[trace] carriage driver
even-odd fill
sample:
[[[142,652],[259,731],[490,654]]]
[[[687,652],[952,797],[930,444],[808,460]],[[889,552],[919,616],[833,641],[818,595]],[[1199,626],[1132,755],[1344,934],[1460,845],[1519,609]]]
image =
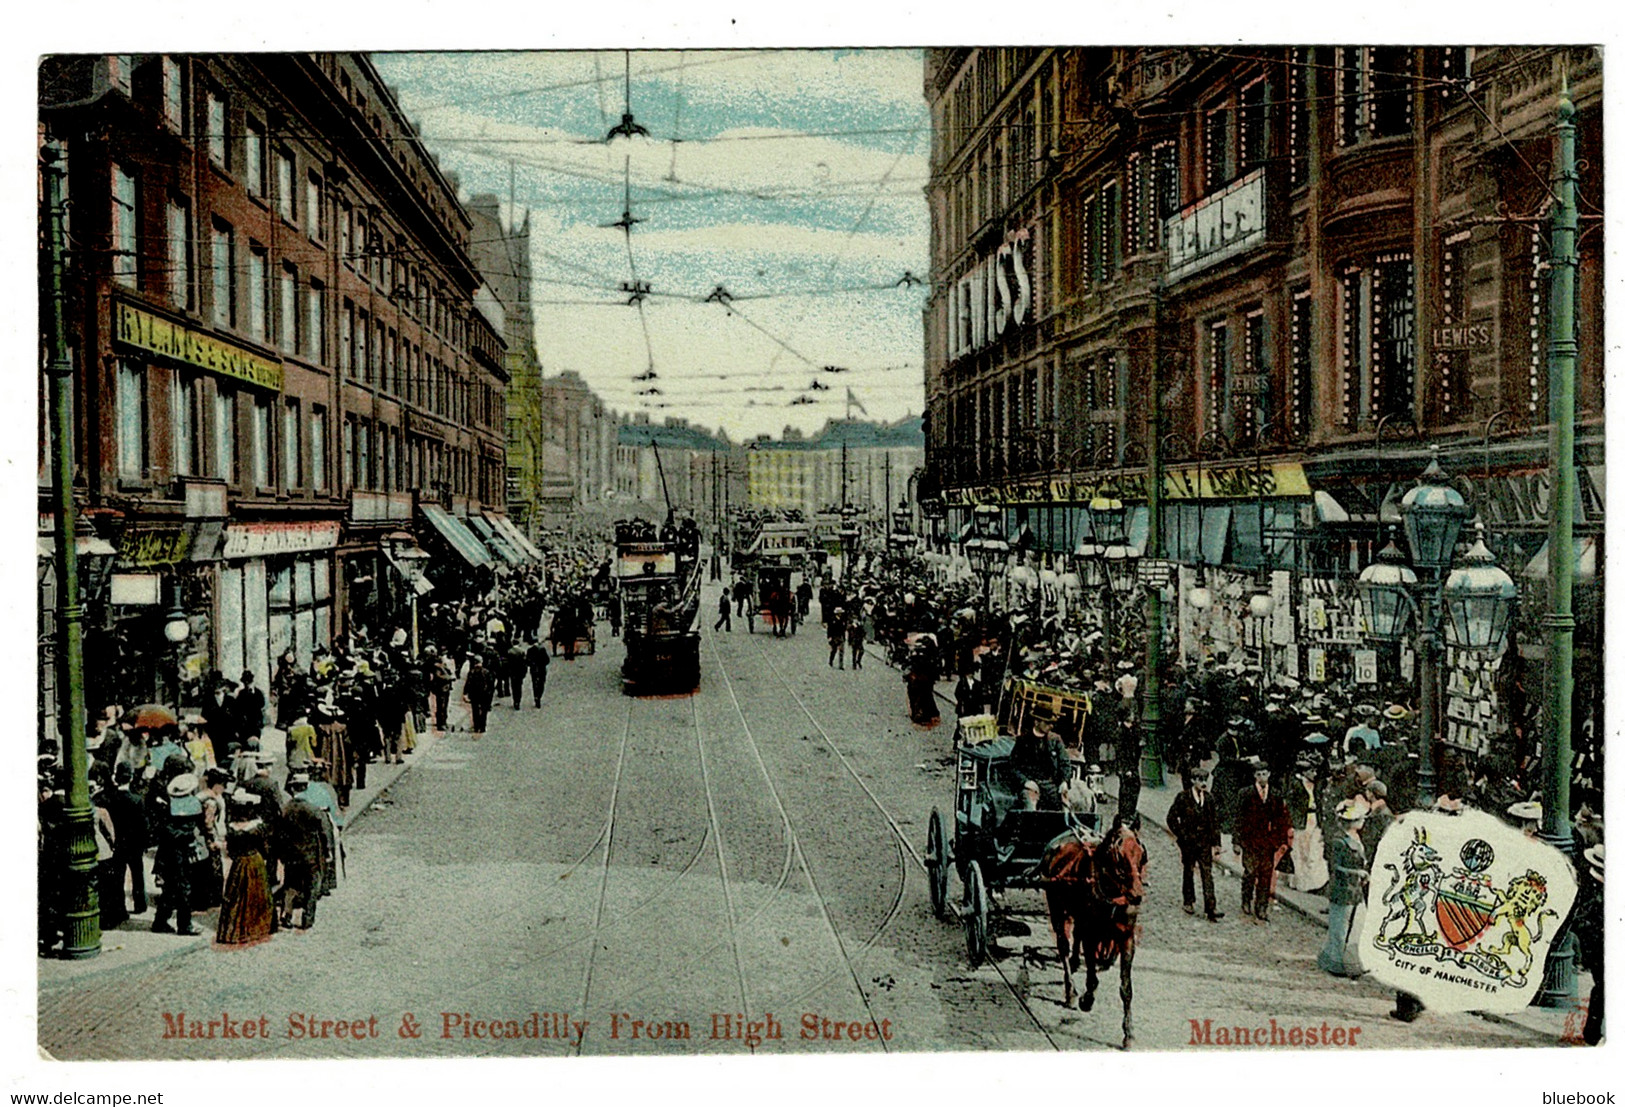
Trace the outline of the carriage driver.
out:
[[[1051,731],[1056,717],[1053,707],[1041,703],[1032,712],[1028,726],[1017,740],[1011,756],[1014,766],[1023,779],[1036,782],[1040,788],[1039,808],[1049,810],[1061,810],[1061,788],[1071,777],[1071,758],[1063,742]]]

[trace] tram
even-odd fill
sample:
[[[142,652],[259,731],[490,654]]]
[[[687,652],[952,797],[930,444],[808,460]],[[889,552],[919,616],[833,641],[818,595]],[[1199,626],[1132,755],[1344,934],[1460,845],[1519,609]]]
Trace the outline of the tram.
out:
[[[798,590],[811,568],[812,529],[806,522],[791,520],[763,520],[734,557],[734,569],[750,587],[751,604],[767,626],[773,627],[781,611],[793,611]]]
[[[616,526],[615,584],[621,603],[626,656],[621,669],[623,693],[630,695],[682,694],[697,689],[700,675],[698,623],[701,579],[698,530],[691,519],[669,520],[661,529],[642,519],[619,521]]]

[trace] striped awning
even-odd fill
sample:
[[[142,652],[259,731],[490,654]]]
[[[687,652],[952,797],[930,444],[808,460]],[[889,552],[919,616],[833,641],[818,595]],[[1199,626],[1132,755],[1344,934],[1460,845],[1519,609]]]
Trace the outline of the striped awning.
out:
[[[538,563],[542,560],[542,552],[531,543],[520,528],[505,516],[492,515],[487,517],[496,529],[507,537],[511,546],[523,555]]]
[[[420,510],[443,539],[450,545],[474,568],[491,564],[493,560],[489,551],[470,530],[446,510],[436,505],[420,504]]]
[[[515,566],[524,564],[525,559],[521,554],[514,550],[505,535],[498,533],[489,520],[481,515],[469,515],[468,522],[482,541],[506,563]]]

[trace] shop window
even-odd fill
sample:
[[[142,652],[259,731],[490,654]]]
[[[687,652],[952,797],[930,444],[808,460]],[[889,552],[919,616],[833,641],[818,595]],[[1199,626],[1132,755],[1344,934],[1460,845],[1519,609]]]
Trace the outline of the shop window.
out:
[[[290,399],[285,402],[282,439],[283,455],[283,481],[285,489],[291,491],[297,489],[300,483],[301,465],[300,451],[301,439],[300,406],[298,400]]]

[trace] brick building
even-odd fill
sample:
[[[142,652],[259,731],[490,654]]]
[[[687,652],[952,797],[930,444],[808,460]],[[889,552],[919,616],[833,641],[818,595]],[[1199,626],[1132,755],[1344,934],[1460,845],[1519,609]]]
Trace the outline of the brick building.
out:
[[[462,516],[503,513],[505,351],[496,326],[474,303],[482,280],[470,257],[470,220],[448,182],[364,54],[59,56],[41,62],[41,138],[65,148],[68,209],[68,330],[75,366],[78,490],[88,515],[119,550],[106,588],[92,599],[86,649],[92,709],[107,698],[144,698],[214,668],[268,679],[278,655],[291,648],[302,663],[336,635],[363,627],[379,634],[401,619],[402,582],[390,555],[419,535],[435,557],[431,571],[444,587],[492,552],[477,542],[461,554]],[[176,610],[186,614],[191,633],[173,654],[162,648],[161,627]]]
[[[1581,47],[1520,48],[1318,46],[1273,48],[952,49],[927,51],[923,84],[933,117],[931,204],[933,295],[925,312],[928,484],[943,499],[956,532],[975,503],[1003,504],[1012,533],[1025,523],[1043,555],[1065,557],[1090,530],[1086,503],[1104,485],[1130,505],[1130,542],[1146,542],[1145,465],[1154,441],[1165,464],[1162,554],[1180,563],[1181,600],[1202,576],[1236,596],[1267,588],[1281,600],[1266,626],[1217,605],[1210,616],[1176,604],[1183,655],[1230,645],[1276,671],[1332,679],[1351,670],[1358,634],[1343,635],[1353,575],[1370,560],[1398,501],[1438,445],[1443,468],[1467,489],[1496,556],[1519,580],[1527,641],[1518,658],[1538,660],[1546,493],[1548,205],[1557,99],[1564,81],[1577,108],[1581,202],[1577,459],[1580,470],[1581,610],[1598,611],[1603,497],[1602,67],[1599,51]],[[1600,665],[1600,620],[1581,619],[1579,671]],[[1318,588],[1333,605],[1301,601]]]

